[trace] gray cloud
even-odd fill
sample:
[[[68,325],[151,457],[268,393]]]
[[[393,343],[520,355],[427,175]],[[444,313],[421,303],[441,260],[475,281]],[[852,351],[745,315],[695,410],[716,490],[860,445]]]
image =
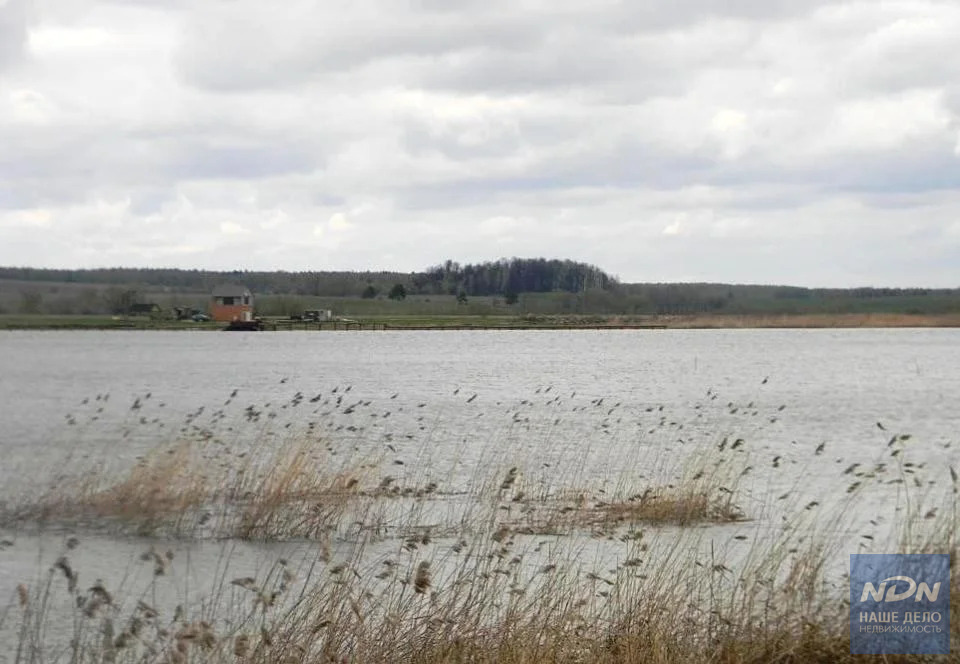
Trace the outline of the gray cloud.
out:
[[[592,261],[629,280],[698,279],[812,284],[955,285],[960,238],[960,71],[953,53],[960,9],[953,1],[905,0],[899,3],[755,0],[630,3],[617,0],[451,1],[285,2],[283,13],[263,2],[198,3],[134,0],[0,0],[0,264],[75,265],[131,264],[254,269],[417,269],[449,257],[468,262],[512,255],[554,255]]]
[[[28,11],[29,7],[28,0],[4,0],[0,5],[0,75],[5,68],[12,66],[22,58],[26,42],[27,32]]]

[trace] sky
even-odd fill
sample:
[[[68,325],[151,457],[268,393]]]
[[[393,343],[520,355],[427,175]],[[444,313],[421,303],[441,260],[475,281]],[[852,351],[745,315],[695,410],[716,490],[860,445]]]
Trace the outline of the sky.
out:
[[[594,263],[624,281],[706,281],[827,286],[960,287],[960,1],[680,0],[647,3],[637,0],[202,0],[0,0],[0,265],[71,268],[118,266],[248,270],[419,270],[449,258],[464,263],[514,257],[566,258]]]

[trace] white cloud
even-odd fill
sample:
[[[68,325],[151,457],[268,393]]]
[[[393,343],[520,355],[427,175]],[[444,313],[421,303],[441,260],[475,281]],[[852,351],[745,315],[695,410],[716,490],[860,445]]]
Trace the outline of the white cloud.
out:
[[[819,152],[828,154],[845,150],[868,151],[885,151],[898,149],[911,142],[946,140],[952,134],[950,113],[943,106],[943,95],[941,90],[916,90],[894,95],[857,100],[840,105],[836,110],[832,125],[826,128],[823,139],[818,148]]]
[[[219,227],[221,233],[228,236],[245,235],[249,234],[250,230],[241,225],[231,221],[221,221]]]
[[[324,3],[293,0],[280,12],[263,2],[197,3],[144,0],[0,0],[0,263],[70,266],[107,264],[280,269],[418,269],[449,257],[462,261],[494,259],[502,255],[548,255],[590,260],[629,280],[686,278],[842,285],[856,283],[957,285],[948,264],[960,262],[956,222],[960,209],[960,61],[954,55],[960,4],[930,0],[831,2],[681,0],[671,3],[506,0],[400,3],[382,0]]]
[[[346,215],[338,212],[331,216],[327,223],[327,227],[330,231],[335,233],[348,231],[354,226],[348,219]]]
[[[684,234],[685,232],[681,219],[676,218],[662,229],[662,234],[666,236],[676,236]]]
[[[518,236],[529,236],[536,232],[536,220],[528,217],[517,217],[505,215],[499,215],[484,219],[477,226],[477,233],[482,237],[490,238],[500,245],[510,245],[517,241]]]

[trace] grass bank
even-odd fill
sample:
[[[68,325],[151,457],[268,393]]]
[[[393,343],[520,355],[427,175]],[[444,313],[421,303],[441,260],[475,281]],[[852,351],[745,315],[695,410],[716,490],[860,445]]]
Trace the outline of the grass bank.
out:
[[[0,314],[0,330],[37,329],[76,330],[107,329],[222,329],[224,324],[211,322],[201,323],[161,319],[152,319],[148,317],[131,317],[100,315],[58,315],[36,314]]]
[[[862,314],[850,313],[836,313],[834,314],[754,315],[726,315],[722,314],[682,316],[664,316],[655,318],[670,328],[735,329],[742,328],[907,328],[960,327],[960,314],[917,314],[871,313]]]
[[[960,327],[960,314],[846,314],[738,315],[727,314],[642,316],[598,315],[546,315],[538,314],[516,315],[487,315],[471,314],[449,315],[392,314],[384,315],[371,314],[359,316],[345,312],[344,318],[363,324],[366,328],[462,330],[477,329],[606,329],[639,328],[696,329],[755,329],[778,328],[812,329],[819,328],[915,328]],[[0,315],[0,330],[29,329],[109,329],[222,330],[225,324],[213,322],[200,323],[146,318],[74,315],[9,315]],[[289,329],[311,329],[310,325],[297,322]],[[327,322],[322,328],[329,331],[334,326]]]

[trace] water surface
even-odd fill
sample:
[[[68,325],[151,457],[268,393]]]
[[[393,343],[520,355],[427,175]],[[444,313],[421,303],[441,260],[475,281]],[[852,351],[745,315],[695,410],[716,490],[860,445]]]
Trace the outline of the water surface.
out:
[[[736,472],[737,499],[750,519],[742,523],[696,529],[696,541],[734,556],[740,543],[779,537],[779,523],[790,514],[806,515],[839,538],[838,566],[871,541],[882,547],[899,528],[907,505],[941,504],[950,483],[949,466],[959,466],[960,331],[956,330],[726,330],[289,332],[236,334],[149,331],[29,331],[0,333],[0,500],[13,501],[95,463],[119,477],[140,457],[185,437],[213,439],[228,453],[304,440],[340,468],[376,459],[375,479],[390,474],[401,485],[439,484],[441,494],[426,508],[395,502],[395,511],[421,509],[417,517],[429,523],[454,522],[470,496],[462,494],[516,465],[530,485],[612,496],[624,487],[673,481],[703,459],[725,459]],[[309,568],[316,551],[309,542],[263,545],[233,542],[162,542],[177,550],[175,595],[203,597],[204,579],[215,578],[228,558],[237,575],[256,575],[280,555]],[[58,553],[65,533],[32,533],[0,531],[14,546],[0,546],[0,602],[28,575],[42,575]],[[76,556],[94,575],[120,574],[131,584],[150,571],[135,561],[149,541],[84,534],[86,542]],[[603,542],[585,540],[574,547],[600,568],[619,553]],[[859,472],[879,465],[886,468],[865,491],[846,492]]]

